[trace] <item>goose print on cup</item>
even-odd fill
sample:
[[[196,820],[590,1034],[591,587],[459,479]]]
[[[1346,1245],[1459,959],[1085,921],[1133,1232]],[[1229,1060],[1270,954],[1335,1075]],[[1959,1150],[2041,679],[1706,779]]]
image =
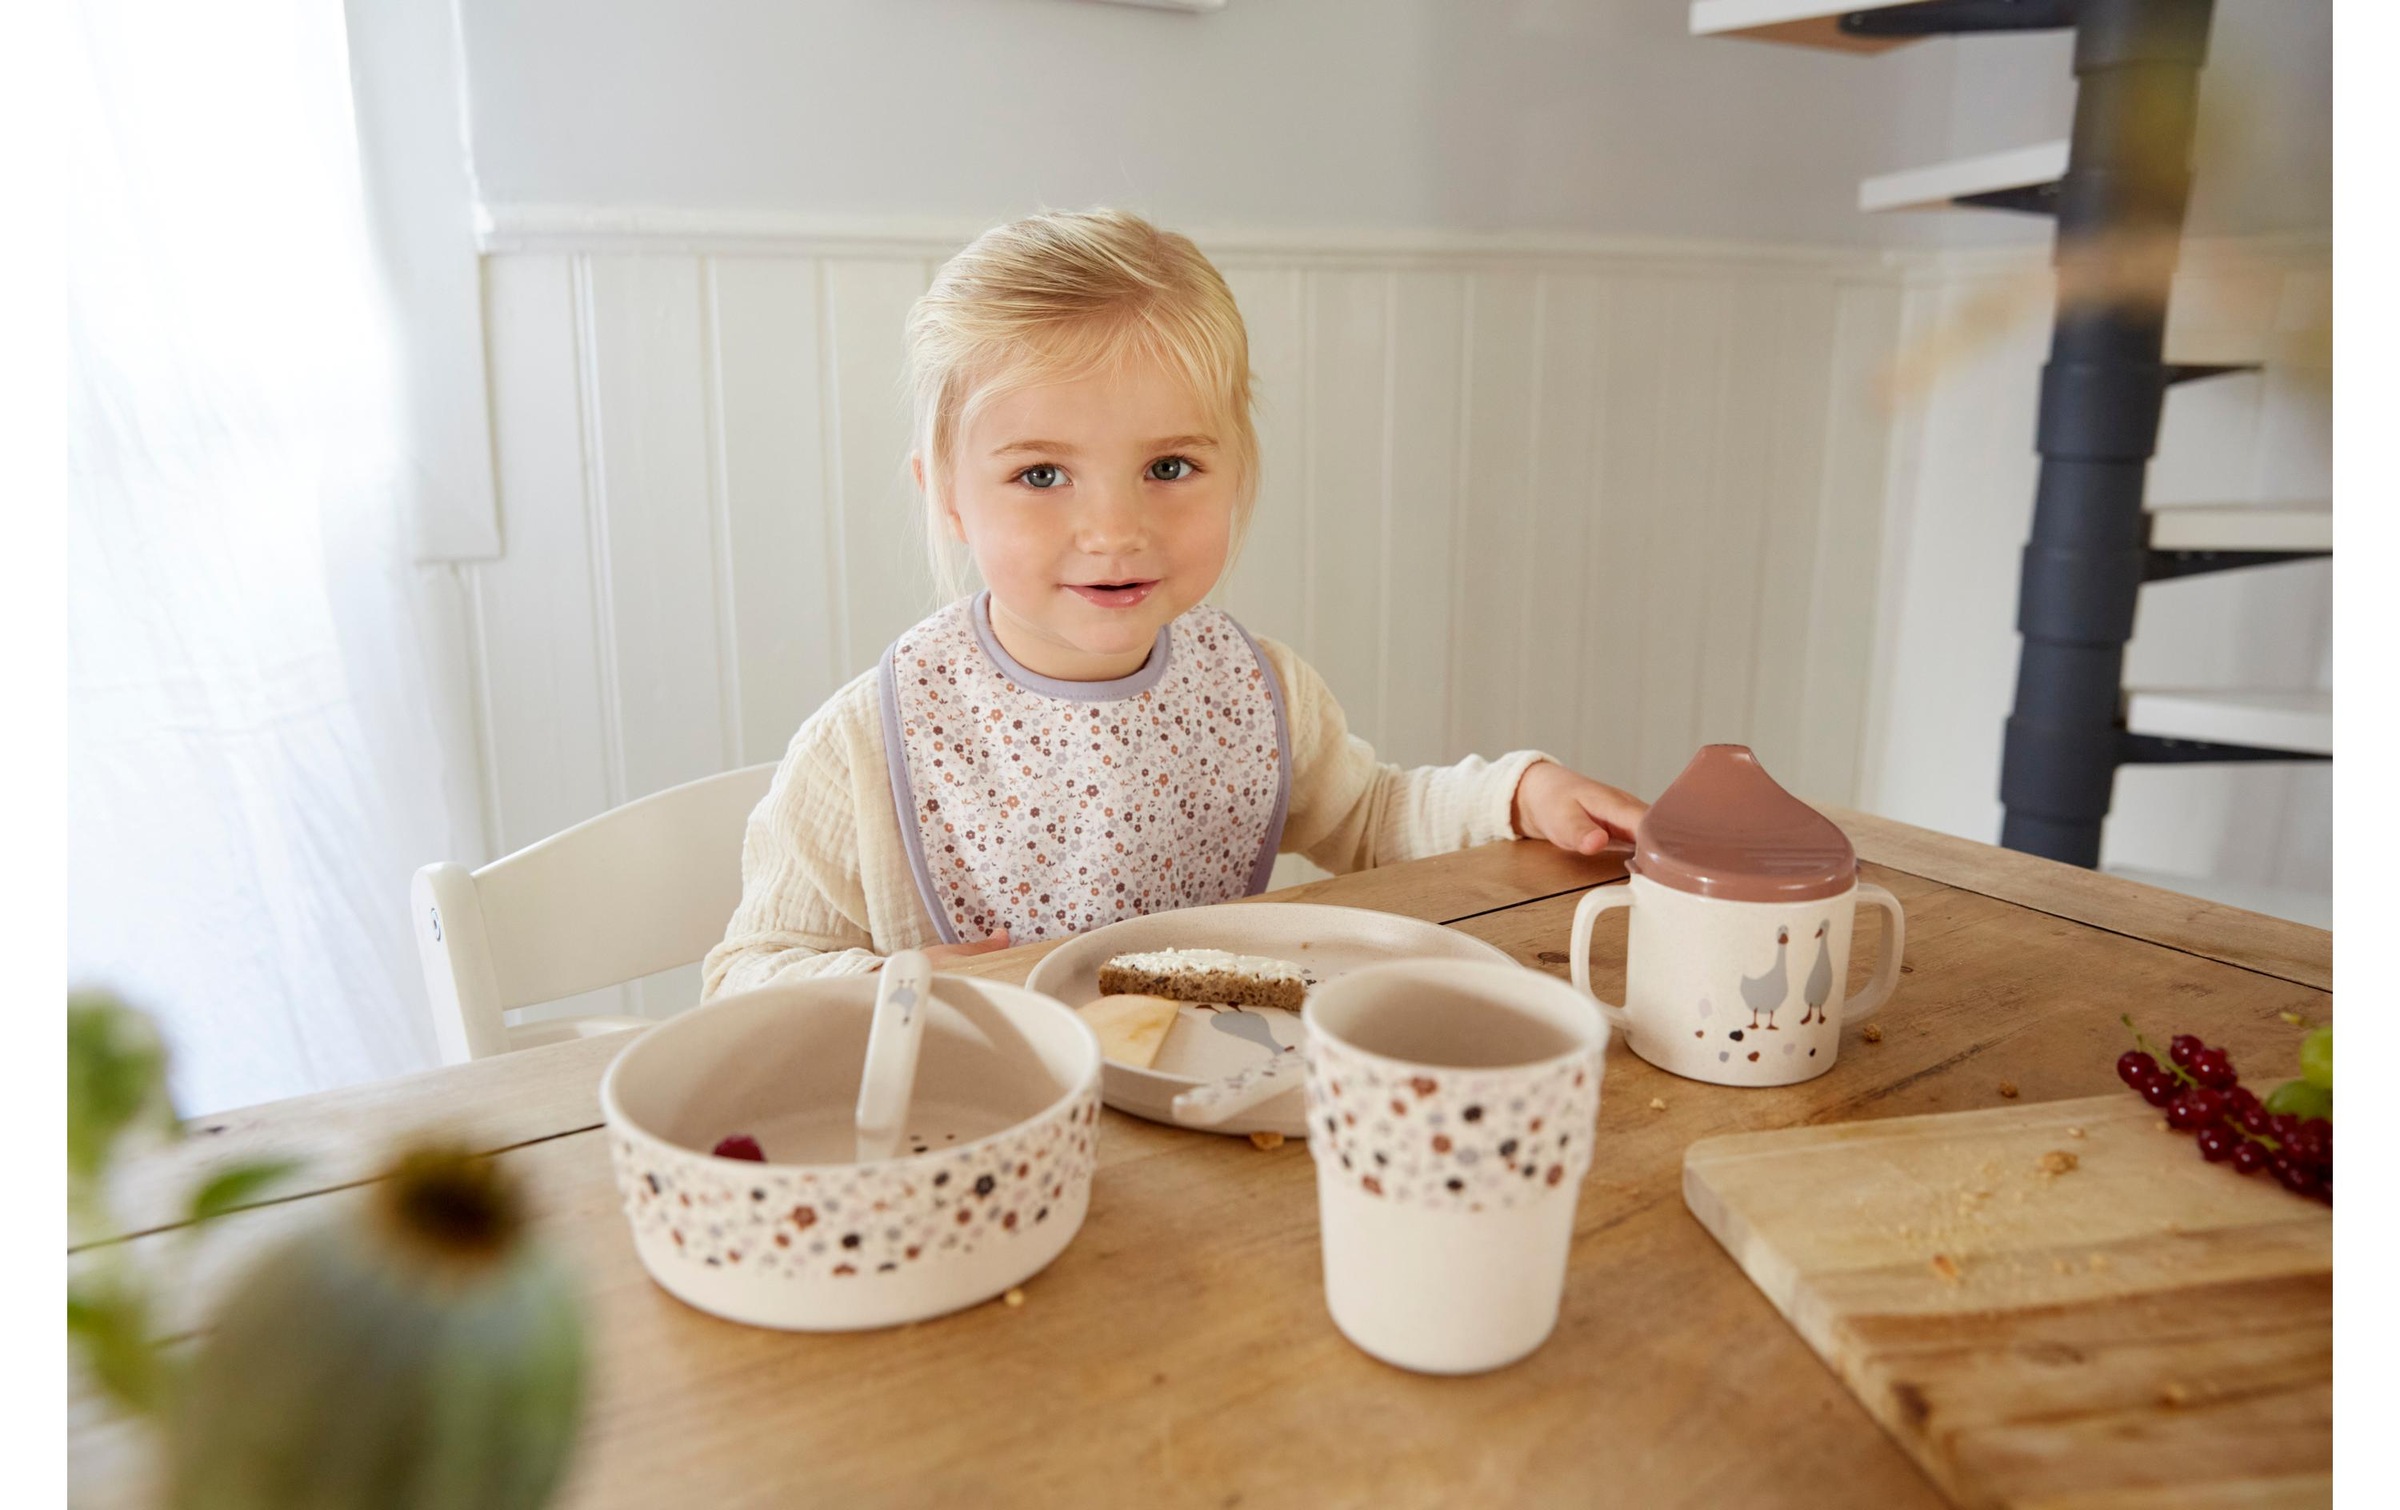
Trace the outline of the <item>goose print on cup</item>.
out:
[[[1737,1023],[1719,1035],[1728,1046],[1717,1049],[1715,1062],[1730,1067],[1745,1064],[1758,1067],[1755,1073],[1775,1076],[1773,1080],[1743,1081],[1737,1083],[1782,1083],[1785,1075],[1764,1062],[1772,1046],[1759,1035],[1784,1030],[1775,1020],[1792,995],[1790,955],[1793,924],[1787,923],[1776,927],[1774,964],[1761,975],[1739,977],[1739,986],[1751,1020],[1746,1028]],[[1794,1028],[1819,1027],[1818,1034],[1805,1034],[1796,1041],[1780,1041],[1780,1056],[1816,1058],[1828,1046],[1823,1030],[1831,1026],[1829,1009],[1835,972],[1832,918],[1821,918],[1813,922],[1814,962],[1799,992],[1806,1011]],[[1693,1037],[1707,1040],[1711,1002],[1704,998],[1697,1004]],[[1795,920],[1802,930],[1813,927],[1807,918]]]
[[[1774,1015],[1781,1007],[1789,991],[1786,958],[1790,929],[1786,927],[1777,930],[1775,959],[1771,971],[1756,977],[1744,977],[1741,982],[1742,995],[1751,1012],[1751,1030],[1760,1029],[1759,1016],[1766,1015],[1766,1030],[1775,1031]]]
[[[1808,1011],[1800,1021],[1804,1026],[1813,1021],[1821,1023],[1828,1020],[1824,1009],[1831,995],[1833,973],[1829,939],[1830,921],[1818,923],[1815,933],[1817,944],[1816,959],[1804,988],[1804,1002]]]

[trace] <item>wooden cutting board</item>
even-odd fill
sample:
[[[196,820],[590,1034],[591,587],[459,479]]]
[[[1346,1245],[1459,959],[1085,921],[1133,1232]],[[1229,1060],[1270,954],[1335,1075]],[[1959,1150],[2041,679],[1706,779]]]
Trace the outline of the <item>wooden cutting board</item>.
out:
[[[2199,1158],[2188,1136],[2165,1132],[2158,1112],[2130,1095],[1703,1139],[1686,1151],[1686,1205],[1874,1416],[1957,1504],[2070,1510],[2330,1504],[2332,1460],[2332,1225],[2330,1208]]]

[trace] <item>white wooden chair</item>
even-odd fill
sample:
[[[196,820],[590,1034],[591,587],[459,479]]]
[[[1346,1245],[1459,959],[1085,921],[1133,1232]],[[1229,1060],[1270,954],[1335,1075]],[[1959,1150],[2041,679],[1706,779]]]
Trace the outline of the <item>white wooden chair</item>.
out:
[[[747,818],[768,790],[775,765],[761,764],[678,785],[601,814],[474,871],[446,861],[419,869],[412,886],[414,925],[442,1056],[450,1064],[560,1040],[648,1025],[634,1017],[588,1016],[510,1027],[504,1013],[631,981],[697,961],[720,940],[741,895],[741,850]]]

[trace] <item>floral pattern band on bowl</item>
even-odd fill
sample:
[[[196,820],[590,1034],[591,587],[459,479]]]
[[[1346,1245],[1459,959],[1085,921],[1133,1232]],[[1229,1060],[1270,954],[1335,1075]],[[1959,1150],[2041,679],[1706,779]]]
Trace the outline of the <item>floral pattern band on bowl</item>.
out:
[[[1033,1120],[967,1146],[864,1165],[774,1166],[711,1158],[623,1127],[611,1129],[611,1148],[622,1206],[638,1237],[670,1242],[679,1257],[710,1268],[734,1267],[806,1282],[828,1281],[969,1257],[988,1244],[1007,1243],[1046,1227],[1059,1203],[1086,1190],[1094,1162],[1099,1096],[1096,1082]]]

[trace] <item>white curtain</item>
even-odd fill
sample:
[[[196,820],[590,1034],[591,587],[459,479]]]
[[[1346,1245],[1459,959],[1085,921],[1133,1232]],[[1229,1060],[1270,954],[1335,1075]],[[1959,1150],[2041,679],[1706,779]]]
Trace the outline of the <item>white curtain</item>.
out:
[[[79,983],[111,985],[159,1016],[176,1054],[178,1104],[192,1114],[406,1071],[437,1062],[405,907],[411,869],[451,848],[421,587],[408,560],[391,349],[365,234],[341,0],[83,0],[70,82],[72,457],[70,545],[70,973]]]

